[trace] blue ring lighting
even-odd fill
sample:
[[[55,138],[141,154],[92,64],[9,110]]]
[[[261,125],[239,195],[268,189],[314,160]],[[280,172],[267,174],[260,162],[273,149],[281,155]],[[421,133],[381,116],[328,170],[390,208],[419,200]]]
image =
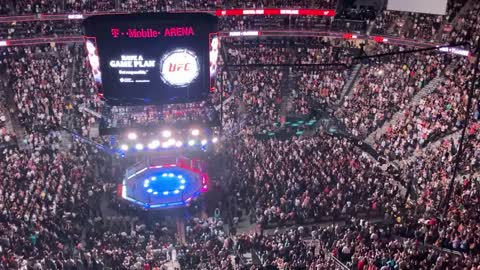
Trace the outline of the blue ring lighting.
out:
[[[185,189],[185,185],[186,181],[182,175],[176,175],[172,173],[162,173],[161,178],[177,179],[178,181],[178,186],[176,189],[166,190],[156,190],[150,187],[151,182],[157,181],[157,177],[153,176],[148,179],[144,179],[143,186],[144,188],[148,188],[147,192],[154,195],[161,195],[178,194],[183,190]],[[158,180],[161,181],[161,179]]]
[[[122,198],[126,200],[141,206],[146,209],[159,209],[187,205],[194,199],[207,190],[207,184],[203,175],[203,177],[197,172],[190,169],[185,169],[181,168],[182,171],[185,170],[193,172],[199,177],[200,177],[202,186],[200,190],[195,191],[192,195],[189,182],[190,178],[184,173],[174,173],[170,172],[156,173],[153,174],[148,172],[149,169],[155,170],[153,169],[176,167],[176,165],[159,165],[157,166],[150,166],[131,173],[124,178],[122,189]],[[138,177],[139,179],[134,182],[144,186],[141,192],[143,195],[139,195],[142,199],[127,196],[127,182],[131,179]],[[161,200],[174,198],[178,201],[166,202],[160,202]],[[146,202],[151,200],[143,196],[147,195],[155,201],[160,200],[159,202]],[[183,191],[187,191],[188,198],[184,198],[185,193]],[[139,176],[144,173],[147,174],[143,176]],[[161,181],[169,182],[164,184]],[[174,190],[178,190],[176,195]],[[150,193],[146,191],[150,189]]]

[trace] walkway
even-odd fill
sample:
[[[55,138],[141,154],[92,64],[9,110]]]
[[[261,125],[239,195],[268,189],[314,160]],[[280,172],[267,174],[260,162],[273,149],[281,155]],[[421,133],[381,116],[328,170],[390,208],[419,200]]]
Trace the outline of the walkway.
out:
[[[369,134],[365,141],[366,142],[371,145],[375,144],[376,139],[380,137],[384,134],[389,126],[395,126],[402,118],[404,114],[404,110],[403,109],[396,112],[389,120],[384,122],[381,126]],[[419,104],[422,98],[426,96],[436,89],[436,87],[445,79],[442,77],[436,77],[417,93],[415,95],[412,99],[408,104],[409,107],[415,106]]]

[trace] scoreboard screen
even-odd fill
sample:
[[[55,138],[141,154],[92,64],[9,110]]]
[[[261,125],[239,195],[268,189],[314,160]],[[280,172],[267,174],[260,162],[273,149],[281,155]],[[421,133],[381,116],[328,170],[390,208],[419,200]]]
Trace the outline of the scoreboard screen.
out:
[[[216,35],[218,22],[216,17],[208,14],[200,13],[181,13],[175,14],[165,13],[109,15],[90,17],[84,21],[87,58],[100,91],[110,104],[131,105],[169,104],[191,102],[205,99],[209,95],[211,77],[215,75],[210,72],[212,64],[209,56],[212,46],[217,46],[218,41]]]

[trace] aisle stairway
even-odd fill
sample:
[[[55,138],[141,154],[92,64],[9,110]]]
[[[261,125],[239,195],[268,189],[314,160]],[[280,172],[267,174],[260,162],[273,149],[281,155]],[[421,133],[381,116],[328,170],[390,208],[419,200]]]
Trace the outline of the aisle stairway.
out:
[[[461,136],[462,130],[458,130],[453,133],[443,137],[433,142],[422,148],[418,149],[405,159],[397,160],[390,161],[381,166],[385,169],[391,166],[397,167],[396,168],[401,171],[404,168],[410,168],[413,163],[417,162],[417,157],[421,156],[425,152],[429,150],[438,148],[445,141],[449,141],[454,142],[458,149],[458,145]],[[464,177],[471,179],[476,179],[480,177],[480,171],[469,174],[465,173],[459,173],[454,180],[458,182],[463,180]]]
[[[291,68],[284,69],[285,74],[282,79],[281,86],[281,102],[278,121],[281,122],[287,117],[288,113],[291,109],[291,95],[292,91],[296,86],[296,81],[297,77],[295,73],[292,72]]]
[[[387,131],[387,127],[396,125],[401,119],[404,113],[404,110],[399,110],[394,114],[390,120],[384,122],[382,126],[378,128],[369,134],[365,141],[367,143],[371,145],[375,144],[375,139],[380,137]],[[438,85],[443,82],[444,78],[440,76],[435,78],[431,81],[421,90],[416,94],[408,105],[409,106],[414,106],[418,104],[422,98],[428,95],[435,90]]]
[[[405,13],[403,16],[404,23],[398,34],[399,37],[401,37],[405,35],[407,30],[411,27],[413,23],[412,22],[409,18],[410,18],[409,14],[410,13],[406,12]]]
[[[10,115],[10,111],[7,106],[5,107],[0,109],[0,113],[4,115],[6,119],[5,120],[5,127],[8,134],[14,134],[14,129],[12,123],[12,119],[11,121],[12,116]],[[0,83],[0,97],[6,104],[7,92],[8,91],[4,85],[4,84]],[[6,81],[8,78],[5,72],[4,74],[0,74],[0,81]],[[2,103],[0,106],[2,106],[7,105]]]
[[[17,139],[17,144],[20,150],[28,149],[28,145],[25,142],[27,138],[27,134],[25,128],[21,125],[20,120],[18,117],[18,109],[17,104],[14,99],[14,90],[11,88],[4,89],[5,101],[5,107],[6,105],[5,111],[7,112],[9,123],[7,128],[10,128],[10,132],[15,134]],[[7,74],[2,74],[2,80],[9,80]]]
[[[399,160],[392,160],[382,166],[386,168],[387,166],[392,165],[399,168],[404,167],[408,167],[411,162],[414,162],[417,157],[426,151],[432,149],[438,148],[443,141],[448,140],[452,140],[456,142],[458,141],[461,135],[461,130],[459,130],[447,136],[441,138],[429,144],[425,147],[418,149],[414,152],[407,158]]]
[[[174,260],[170,261],[162,265],[163,268],[161,269],[170,270],[179,270],[181,269],[180,264],[176,261],[172,261]]]
[[[456,15],[454,19],[449,23],[447,22],[449,21],[444,20],[443,24],[440,27],[438,32],[435,36],[434,40],[439,41],[441,41],[441,37],[442,37],[444,27],[449,24],[452,25],[456,25],[457,22],[459,18],[467,12],[476,0],[469,0]]]
[[[341,92],[341,94],[339,98],[339,101],[337,105],[340,106],[343,102],[346,96],[348,96],[353,88],[360,72],[363,66],[362,64],[358,64],[354,66],[351,73],[348,78]]]

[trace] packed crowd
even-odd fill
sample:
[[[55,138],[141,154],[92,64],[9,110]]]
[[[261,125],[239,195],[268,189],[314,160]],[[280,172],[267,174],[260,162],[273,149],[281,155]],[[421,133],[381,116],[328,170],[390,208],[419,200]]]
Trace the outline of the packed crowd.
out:
[[[470,43],[470,48],[476,48],[476,44],[477,44],[480,37],[480,32],[479,19],[477,15],[480,10],[480,4],[476,1],[472,1],[471,4],[464,14],[458,17],[457,22],[453,26],[451,32],[446,33],[442,35],[442,41],[444,42],[449,41],[458,43],[462,42],[466,42]]]
[[[103,113],[107,116],[102,123],[105,128],[115,128],[149,126],[162,124],[185,123],[213,123],[219,120],[218,115],[208,102],[195,102],[193,103],[144,106],[115,106],[107,108],[108,112],[106,111]]]
[[[82,110],[84,107],[101,114],[102,101],[98,98],[96,90],[90,79],[92,74],[86,68],[83,46],[66,46],[23,47],[7,48],[8,57],[6,58],[7,66],[7,87],[13,90],[13,101],[16,107],[11,110],[11,114],[16,114],[23,127],[29,132],[47,132],[51,129],[66,128],[78,131],[86,136],[89,126],[97,121],[92,115]]]
[[[292,63],[302,65],[326,65],[320,67],[316,66],[296,68],[280,68],[283,77],[277,79],[279,88],[273,88],[269,94],[269,102],[259,101],[258,109],[263,106],[273,104],[274,113],[269,112],[268,120],[275,120],[278,116],[279,105],[286,97],[288,101],[288,113],[304,115],[310,114],[317,104],[327,104],[332,105],[339,102],[341,91],[349,74],[345,67],[350,64],[351,56],[357,54],[359,49],[349,42],[337,42],[326,39],[313,39],[307,38],[293,39],[272,39],[263,41],[253,40],[232,41],[224,42],[227,60],[230,65],[239,66],[264,64],[271,65]],[[237,91],[245,96],[242,100],[246,103],[247,107],[252,104],[252,100],[246,95],[250,92],[241,88]],[[255,74],[251,77],[247,74],[240,74],[234,71],[232,75],[247,77],[243,80],[254,82],[249,78],[255,78]],[[237,84],[243,87],[248,87],[248,83],[237,83],[234,79],[234,90]],[[260,84],[268,85],[268,83],[260,82]],[[258,91],[254,88],[253,92]],[[272,92],[276,89],[277,93]]]
[[[36,131],[47,130],[54,126],[59,126],[66,104],[65,97],[69,94],[67,91],[67,70],[71,62],[71,51],[65,50],[44,46],[46,47],[29,47],[21,48],[19,47],[9,48],[9,67],[7,73],[10,78],[9,85],[14,91],[14,101],[17,106],[18,116],[24,127],[30,131]]]
[[[238,7],[249,8],[278,7],[283,5],[291,7],[300,8],[318,8],[331,9],[335,9],[337,2],[336,0],[316,0],[310,1],[306,0],[294,1],[290,0],[286,1],[276,0],[247,1],[230,0],[232,1],[222,1],[221,3],[227,7]]]
[[[432,42],[434,42],[440,39],[444,42],[451,41],[449,26],[461,11],[469,2],[468,0],[451,0],[453,1],[448,1],[446,15],[436,15],[420,13],[412,13],[386,10],[376,17],[374,22],[372,24],[372,34],[388,35],[404,37],[410,39]],[[467,12],[473,15],[477,13],[471,12],[473,13]],[[472,4],[475,6],[478,4],[474,3]],[[475,24],[469,24],[473,26]]]
[[[316,31],[328,29],[332,21],[332,17],[314,16],[228,16],[219,18],[219,29],[227,31],[270,30],[318,30]]]
[[[300,223],[318,222],[324,219],[337,219],[346,215],[356,215],[360,213],[377,214],[379,209],[385,210],[399,206],[396,198],[401,196],[393,179],[383,174],[378,166],[345,139],[339,139],[322,134],[309,138],[302,138],[283,141],[270,140],[266,141],[258,141],[252,138],[245,138],[239,148],[234,150],[236,179],[244,180],[234,182],[239,184],[238,191],[248,196],[248,204],[254,213],[257,221],[265,226],[272,224],[283,224],[293,221]]]
[[[302,16],[298,17],[282,16],[227,16],[219,18],[219,29],[224,31],[273,30],[284,29],[293,30],[327,30],[331,24],[332,18],[319,16]],[[81,24],[81,20],[56,20],[52,21],[18,21],[7,23],[0,23],[0,39],[18,39],[22,38],[45,37],[77,36],[83,34]]]
[[[168,222],[156,223],[148,227],[143,220],[137,217],[121,216],[117,218],[115,217],[104,222],[101,218],[98,218],[91,224],[92,228],[87,234],[82,253],[84,269],[103,269],[107,268],[114,269],[160,269],[161,266],[172,258],[173,243],[176,243],[175,234],[171,226]]]
[[[408,38],[423,40],[428,41],[432,41],[438,38],[439,32],[440,34],[445,30],[441,28],[447,24],[451,22],[455,18],[457,14],[463,7],[468,1],[466,0],[456,0],[452,1],[448,1],[447,10],[447,15],[436,15],[422,14],[420,13],[416,14],[412,14],[409,22],[406,22],[411,24],[407,31],[404,35]]]
[[[278,39],[272,38],[264,40],[227,40],[222,44],[226,49],[228,64],[233,65],[270,64],[328,64],[343,64],[347,65],[351,63],[350,57],[357,51],[355,45],[347,41],[337,41],[325,38],[284,38]]]
[[[364,9],[352,9],[354,14],[339,14],[336,19],[336,25],[332,24],[333,18],[318,16],[228,16],[220,18],[220,28],[227,30],[303,29],[314,30],[322,30],[330,27],[362,32],[367,29],[363,23],[359,30],[352,25],[355,20],[366,22],[372,22],[372,34],[387,34],[425,41],[433,41],[437,39],[444,41],[474,39],[469,36],[475,32],[475,15],[479,5],[473,1],[472,7],[465,11],[453,28],[453,34],[451,24],[465,5],[471,3],[466,0],[448,1],[447,15],[434,15],[409,13],[384,10],[373,20],[374,11],[368,12],[368,16],[363,15]],[[220,8],[258,8],[277,7],[334,9],[337,5],[337,0],[300,1],[280,2],[272,0],[247,2],[206,0],[193,2],[189,1],[143,0],[123,0],[118,2],[110,0],[90,1],[67,0],[63,3],[54,0],[42,1],[23,1],[9,0],[0,12],[7,14],[18,14],[88,12],[134,11],[145,12],[150,12],[188,10],[212,10]],[[54,35],[80,33],[77,23],[72,22],[52,21],[47,27],[43,22],[17,22],[13,25],[3,24],[0,28],[0,37],[20,37],[44,35]],[[62,27],[70,24],[75,27]],[[344,22],[345,15],[348,20]],[[467,24],[467,28],[461,26]]]
[[[0,6],[0,15],[9,15],[10,11],[12,10],[10,6],[8,5],[4,5]]]
[[[476,269],[479,260],[473,256],[462,257],[457,254],[450,254],[431,248],[419,241],[394,236],[399,231],[398,224],[373,224],[366,220],[357,218],[353,218],[346,221],[345,226],[331,225],[322,228],[314,227],[310,228],[301,226],[281,233],[277,232],[271,235],[256,235],[250,238],[255,249],[260,250],[259,254],[267,264],[273,265],[281,269],[295,269],[299,268],[308,269],[422,269],[443,269],[457,266],[466,269]],[[344,268],[339,268],[338,264],[333,263],[332,257],[336,257],[345,264]]]
[[[30,22],[16,22],[8,24],[5,23],[0,25],[0,39],[12,39],[23,38],[42,37],[65,36],[73,36],[78,35],[82,33],[80,21],[43,21],[40,23],[36,21]]]
[[[292,92],[291,97],[292,105],[289,112],[299,115],[310,115],[319,105],[324,106],[334,105],[340,102],[341,94],[349,74],[348,71],[336,70],[331,70],[329,71],[307,71],[299,73],[298,78],[296,78],[297,86]]]
[[[14,143],[15,139],[15,136],[7,125],[8,116],[9,112],[8,112],[6,104],[6,100],[4,96],[1,96],[0,99],[0,144],[1,146],[11,144],[9,143]]]
[[[395,224],[381,225],[371,224],[367,221],[359,219],[350,221],[350,226],[330,228],[330,231],[323,231],[320,235],[326,238],[331,237],[334,242],[332,246],[333,253],[353,269],[440,269],[460,267],[466,269],[476,269],[478,266],[478,257],[474,256],[454,254],[442,251],[438,248],[429,246],[420,237],[416,238],[403,238],[398,236],[403,226],[402,221]]]
[[[334,105],[340,102],[340,93],[349,74],[331,70],[291,70],[279,67],[221,67],[215,89],[207,103],[190,104],[186,108],[172,105],[136,110],[113,110],[113,116],[121,118],[115,125],[126,125],[203,119],[218,110],[221,100],[225,101],[223,123],[226,133],[234,138],[224,140],[222,151],[229,165],[222,210],[225,220],[180,217],[186,224],[185,240],[180,238],[171,219],[154,219],[139,210],[124,211],[121,204],[112,208],[125,215],[104,220],[102,199],[116,193],[114,178],[105,168],[112,162],[95,148],[75,140],[65,146],[58,128],[67,127],[88,136],[91,125],[97,123],[104,107],[94,88],[82,46],[60,46],[5,47],[1,60],[6,67],[6,88],[13,93],[14,107],[0,112],[0,135],[4,141],[15,138],[5,132],[7,113],[19,119],[26,132],[24,147],[8,146],[0,149],[0,269],[161,269],[166,262],[176,258],[183,269],[246,269],[243,255],[249,253],[258,257],[262,266],[272,266],[282,269],[336,269],[340,266],[334,257],[352,269],[480,269],[479,187],[477,174],[480,167],[480,106],[477,89],[470,116],[465,113],[466,93],[472,76],[470,59],[435,53],[422,53],[390,56],[386,61],[364,63],[355,84],[336,113],[355,137],[363,139],[387,122],[386,131],[375,138],[373,147],[381,154],[399,162],[400,177],[391,174],[347,139],[333,137],[318,131],[309,136],[284,139],[257,140],[237,123],[257,129],[278,121],[285,96],[291,95],[293,114],[309,114],[319,104]],[[227,62],[232,65],[280,64],[322,64],[338,62],[348,65],[355,46],[305,38],[261,41],[225,42]],[[414,30],[405,32],[410,36],[428,40],[458,13],[466,1],[452,1],[446,18],[423,17],[413,18]],[[475,42],[478,37],[475,12],[480,6],[473,2],[473,8],[460,18],[451,35],[456,39]],[[19,13],[58,12],[58,6],[51,1],[25,1],[10,1]],[[107,11],[116,7],[109,1],[65,1],[65,8],[78,11]],[[123,10],[142,4],[144,11],[175,5],[161,1],[120,1]],[[256,233],[235,234],[235,224],[241,215],[259,225]],[[401,15],[394,13],[385,16],[378,29],[399,32]],[[466,125],[466,117],[470,117],[464,152],[460,165],[455,168],[459,145],[459,130]],[[194,6],[186,2],[179,2],[177,9],[209,9],[230,4],[207,1]],[[233,2],[232,6],[256,7],[278,5],[275,1]],[[335,1],[302,1],[289,3],[293,6],[335,6]],[[437,77],[441,82],[426,95],[416,99],[416,95]],[[367,50],[378,52],[407,49],[377,44]],[[44,24],[39,31],[47,35],[55,35],[51,24]],[[257,26],[235,18],[240,30]],[[308,227],[309,223],[340,221],[334,225]],[[30,36],[15,29],[1,36]],[[459,175],[450,190],[449,184],[455,169]],[[401,117],[394,122],[389,122],[398,111]],[[369,221],[380,217],[380,225]],[[294,226],[283,231],[276,227]],[[11,12],[2,6],[1,13]]]
[[[470,66],[467,59],[457,59],[447,68],[442,76],[442,82],[432,91],[418,101],[403,108],[402,113],[399,120],[387,126],[386,132],[377,141],[379,151],[385,151],[391,153],[391,158],[400,158],[409,154],[419,147],[423,147],[429,143],[458,130],[466,125],[466,112],[468,84],[471,82],[471,72],[464,68]]]
[[[282,2],[274,1],[248,2],[208,0],[202,1],[193,1],[139,0],[123,0],[119,1],[109,0],[96,1],[88,0],[84,1],[72,0],[59,1],[55,0],[36,1],[28,0],[19,1],[15,0],[6,0],[7,4],[0,7],[0,14],[7,15],[49,14],[80,13],[111,12],[117,11],[128,12],[165,12],[192,10],[215,10],[221,8],[250,8],[275,7],[333,9],[336,5],[337,0],[299,1]],[[220,29],[227,30],[304,29],[325,30],[330,24],[333,18],[318,16],[303,16],[299,17],[283,16],[227,16],[220,18]],[[16,21],[0,24],[0,38],[4,39],[25,38],[43,36],[60,36],[81,35],[82,33],[79,21],[75,20],[33,21]]]
[[[67,166],[77,160],[81,162],[97,155],[86,151],[77,143],[66,158],[58,150],[58,140],[53,134],[43,138],[33,132],[30,143],[39,154],[33,154],[31,163],[24,152],[14,149],[5,152],[4,171],[9,175],[15,175],[16,179],[36,179],[36,171],[43,172],[58,159],[61,172],[52,169],[40,182],[47,188],[38,188],[34,185],[19,187],[24,181],[7,181],[2,187],[6,207],[4,249],[6,259],[1,263],[8,267],[60,268],[77,266],[98,269],[104,266],[132,269],[144,267],[158,267],[170,258],[174,243],[169,230],[159,226],[147,227],[141,224],[134,226],[130,233],[128,224],[119,230],[112,227],[102,227],[96,207],[98,196],[102,194],[101,187],[83,184],[92,182],[91,170]],[[475,199],[477,192],[474,179],[466,179],[455,186],[454,207],[449,209],[446,221],[431,220],[440,209],[431,209],[432,205],[439,205],[437,193],[445,192],[445,184],[439,185],[431,175],[430,181],[418,183],[421,196],[418,202],[423,217],[418,220],[418,215],[408,214],[390,230],[408,239],[399,240],[381,230],[363,223],[315,230],[311,232],[321,240],[322,251],[312,251],[301,238],[302,229],[284,234],[276,233],[272,236],[252,235],[238,239],[234,236],[227,237],[214,225],[196,225],[197,234],[192,234],[186,247],[178,249],[177,256],[182,264],[212,269],[226,267],[236,260],[233,251],[250,247],[258,251],[263,264],[289,268],[306,266],[332,270],[334,264],[329,252],[344,262],[364,269],[368,267],[423,267],[436,264],[440,267],[460,263],[465,267],[478,266],[478,258],[469,254],[460,262],[457,255],[450,256],[423,245],[435,245],[475,255],[478,246]],[[374,215],[386,212],[392,215],[398,214],[401,203],[400,191],[390,176],[383,174],[378,166],[347,141],[317,134],[314,138],[293,139],[283,142],[272,140],[263,142],[247,137],[232,154],[237,160],[234,171],[237,185],[234,190],[246,199],[247,208],[256,221],[264,226],[318,222],[325,216],[333,220],[363,214]],[[85,245],[81,242],[79,227],[86,220],[94,224]],[[32,170],[13,174],[12,169],[29,168],[21,163],[32,164]],[[57,207],[64,211],[63,222],[56,222]],[[11,189],[25,189],[25,195],[12,196]],[[76,212],[72,209],[78,201],[87,203]],[[29,205],[30,201],[39,203],[34,208],[21,206],[20,201]],[[73,200],[65,200],[62,194],[64,187]],[[25,200],[22,196],[39,196],[44,199]],[[56,189],[52,202],[45,200]],[[29,222],[35,222],[36,230],[30,229]],[[119,243],[124,243],[125,247],[118,250]],[[477,156],[476,148],[472,145],[473,154]],[[65,227],[54,226],[51,222],[55,222]],[[242,85],[233,83],[235,90]],[[79,88],[86,86],[79,80]],[[94,162],[86,162],[87,167]],[[234,243],[242,243],[238,248]],[[50,259],[42,259],[48,254]]]
[[[426,41],[434,41],[438,39],[449,42],[451,38],[461,39],[460,34],[465,40],[472,31],[459,27],[466,20],[472,22],[478,4],[473,2],[473,9],[467,10],[467,16],[460,18],[451,37],[450,34],[451,29],[450,24],[468,2],[467,0],[448,1],[447,15],[412,14],[401,12],[384,10],[374,19],[375,11],[369,11],[367,16],[362,13],[363,9],[355,9],[347,14],[339,14],[333,23],[333,18],[320,16],[228,16],[220,17],[220,29],[227,30],[270,30],[286,29],[319,30],[331,29],[345,31],[363,32],[367,29],[366,22],[373,22],[372,34],[385,34],[404,37]],[[149,12],[189,10],[211,10],[222,8],[244,7],[249,8],[276,7],[332,8],[336,7],[336,1],[330,0],[295,2],[288,3],[275,1],[249,2],[227,1],[216,1],[212,0],[191,2],[185,1],[169,1],[121,0],[117,6],[115,1],[110,0],[96,1],[88,1],[66,0],[63,6],[59,4],[53,5],[56,1],[27,1],[21,2],[12,0],[4,12],[13,13],[8,7],[15,6],[19,14],[77,12],[95,12],[130,11]],[[20,21],[12,24],[1,24],[0,29],[0,37],[9,38],[31,37],[36,36],[64,35],[81,34],[81,29],[75,21],[53,21],[46,24],[42,22],[24,22]],[[468,28],[476,27],[474,23],[469,23]],[[354,21],[362,22],[358,28]]]
[[[70,89],[72,94],[65,97],[67,104],[65,116],[62,123],[62,126],[78,132],[84,136],[88,136],[90,128],[100,121],[98,116],[103,112],[104,103],[99,96],[96,87],[91,81],[91,71],[88,62],[85,57],[84,47],[81,45],[72,48],[73,54],[73,61],[71,71],[72,79]]]
[[[270,125],[279,120],[279,114],[281,103],[281,94],[279,90],[280,86],[285,80],[285,73],[281,69],[272,67],[264,67],[253,70],[246,68],[240,68],[230,71],[231,80],[234,91],[240,94],[240,103],[238,109],[240,114],[246,114],[248,124],[260,129],[265,125]]]
[[[240,148],[233,153],[236,178],[244,181],[232,181],[239,184],[233,190],[242,196],[248,194],[245,204],[255,215],[256,221],[266,227],[299,224],[298,231],[290,230],[283,235],[277,233],[264,239],[264,246],[256,247],[265,263],[279,266],[284,264],[288,267],[303,266],[318,263],[320,268],[328,264],[328,258],[318,255],[314,256],[301,239],[309,237],[303,232],[306,224],[352,217],[357,217],[343,226],[339,225],[314,229],[310,232],[312,237],[318,240],[323,252],[329,252],[346,264],[357,269],[386,269],[405,268],[426,269],[434,266],[438,269],[458,265],[472,269],[479,266],[478,247],[480,240],[478,236],[478,183],[472,172],[478,162],[464,164],[468,174],[455,183],[452,198],[445,219],[441,219],[447,187],[453,168],[451,146],[445,145],[425,154],[403,168],[405,180],[418,179],[413,190],[409,195],[409,202],[404,209],[404,195],[397,182],[383,173],[377,165],[359,152],[348,141],[317,134],[314,138],[292,139],[285,142],[245,139]],[[467,160],[478,160],[478,140],[472,140]],[[374,225],[358,217],[367,217],[367,221],[377,214],[385,215],[386,224]],[[442,251],[446,247],[450,252]]]
[[[396,111],[401,110],[405,110],[412,98],[432,80],[441,74],[451,60],[451,55],[432,53],[416,53],[414,54],[398,54],[379,61],[379,63],[368,63],[362,67],[358,78],[351,92],[345,99],[340,110],[337,112],[337,116],[344,121],[345,125],[350,129],[354,136],[364,137],[383,125],[384,122],[392,118]],[[399,48],[388,45],[375,45],[372,50],[378,52],[390,52],[398,50]],[[406,49],[400,47],[400,51]]]
[[[10,6],[10,13],[18,15],[30,14],[53,13],[61,13],[61,3],[56,0],[43,0],[39,1],[35,0],[13,0],[11,1],[5,1],[6,5]]]
[[[399,164],[402,169],[409,172],[405,177],[410,183],[412,192],[410,196],[411,208],[407,213],[403,222],[396,226],[397,233],[405,237],[412,238],[432,246],[457,251],[467,255],[466,262],[471,262],[472,258],[478,261],[477,257],[480,240],[478,236],[478,194],[479,190],[478,181],[478,169],[480,153],[478,150],[480,134],[478,130],[478,124],[474,123],[468,131],[465,144],[464,156],[459,162],[457,177],[450,188],[450,182],[452,178],[459,149],[459,133],[452,137],[440,140],[434,145],[430,145],[424,149],[418,149],[414,158],[406,159]],[[447,195],[451,191],[451,200],[448,204],[444,201]],[[420,217],[415,218],[414,212],[419,213]],[[438,218],[445,214],[444,218]]]
[[[415,14],[411,20],[413,20],[406,23],[411,23],[411,26],[407,29],[410,29],[404,34],[407,38],[423,40],[431,41],[435,38],[439,31],[441,26],[442,26],[443,20],[442,16],[438,15],[422,14]]]
[[[165,11],[188,10],[214,10],[222,7],[227,8],[263,8],[285,6],[295,8],[312,8],[335,9],[338,0],[292,1],[264,0],[260,1],[215,0],[187,1],[155,0],[120,0],[117,7],[117,1],[111,0],[103,0],[99,1],[87,0],[67,0],[63,1],[55,0],[44,0],[40,1],[30,0],[8,0],[0,9],[1,14],[20,15],[46,13],[91,12],[112,11],[116,10],[129,11],[152,12]]]
[[[29,150],[20,150],[15,147],[10,147],[2,150],[1,155],[0,171],[2,181],[0,194],[1,220],[0,224],[1,250],[2,257],[0,264],[3,269],[61,269],[60,264],[67,264],[78,252],[77,247],[81,242],[82,226],[85,226],[91,216],[95,216],[94,205],[99,201],[96,192],[98,187],[94,181],[91,169],[99,157],[92,152],[83,145],[75,143],[69,152],[60,151],[61,147],[58,135],[53,132],[47,135],[35,134],[30,135],[27,142]]]
[[[387,35],[397,36],[401,36],[401,31],[403,26],[405,22],[404,15],[402,12],[394,11],[390,11],[386,10],[379,16],[375,19],[373,28],[372,29],[372,34]]]
[[[86,0],[82,1],[74,0],[65,0],[64,3],[64,10],[67,12],[100,12],[115,11],[115,5],[116,1],[108,0],[97,0],[99,1],[91,0]]]

